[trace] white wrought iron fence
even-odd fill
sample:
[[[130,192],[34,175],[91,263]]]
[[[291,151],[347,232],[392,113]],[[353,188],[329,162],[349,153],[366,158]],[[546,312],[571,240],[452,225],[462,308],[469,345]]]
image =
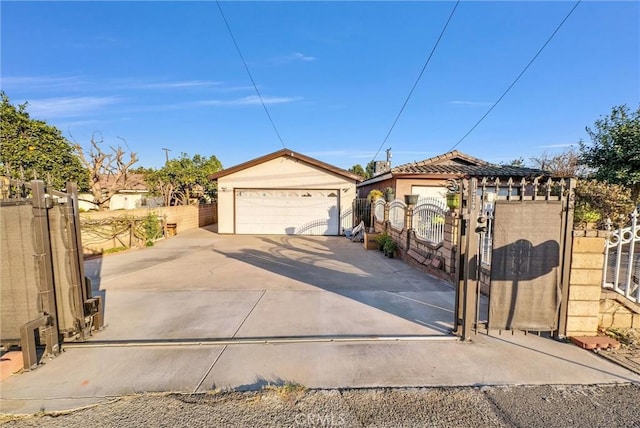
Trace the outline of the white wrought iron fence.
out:
[[[639,213],[637,207],[630,216],[631,221],[629,226],[612,231],[606,242],[603,276],[603,287],[611,289],[627,298],[633,302],[640,303],[640,225],[638,221]]]
[[[400,230],[404,228],[405,224],[405,220],[406,204],[402,201],[397,199],[390,203],[389,210],[389,222],[391,226],[395,229]]]
[[[413,216],[412,220],[413,228],[417,237],[428,242],[436,244],[442,243],[444,239],[445,216],[448,209],[445,202],[438,198],[423,198],[418,201],[413,211]]]

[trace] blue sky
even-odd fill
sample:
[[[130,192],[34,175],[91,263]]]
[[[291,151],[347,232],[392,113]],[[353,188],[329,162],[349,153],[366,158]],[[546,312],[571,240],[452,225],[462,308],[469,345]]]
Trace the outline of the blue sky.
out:
[[[181,153],[215,155],[228,167],[283,148],[263,110],[214,2],[1,2],[1,86],[14,104],[28,101],[30,114],[60,128],[65,135],[86,146],[95,130],[100,132],[108,144],[118,144],[121,136],[139,156],[141,166],[160,167],[165,159],[163,148],[170,148],[172,157]],[[370,161],[381,144],[454,6],[454,2],[221,2],[223,10],[286,147],[344,168]],[[489,116],[456,149],[495,163],[559,152],[587,136],[584,128],[619,104],[637,107],[640,97],[640,2],[583,1],[528,71]],[[377,159],[383,159],[385,147],[393,147],[393,165],[424,159],[448,151],[489,108],[527,64],[572,7],[574,2],[462,1],[406,109]]]

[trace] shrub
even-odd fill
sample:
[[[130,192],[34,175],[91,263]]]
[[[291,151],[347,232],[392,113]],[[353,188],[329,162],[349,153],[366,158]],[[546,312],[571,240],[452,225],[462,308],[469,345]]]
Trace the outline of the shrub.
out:
[[[156,213],[150,213],[144,217],[143,222],[145,245],[148,246],[153,246],[153,241],[159,238],[162,234],[162,229],[160,221]]]
[[[385,254],[389,255],[394,253],[397,247],[397,246],[394,241],[390,238],[386,241],[383,248]]]
[[[381,233],[375,237],[375,240],[378,245],[379,249],[383,249],[384,248],[386,243],[389,241],[393,242],[391,236],[386,233]]]
[[[633,204],[631,200],[630,190],[618,185],[610,184],[594,180],[578,180],[575,191],[575,201],[574,226],[587,222],[598,222],[598,227],[603,227],[604,223],[607,219],[611,220],[614,228],[623,227],[626,223],[629,215],[633,209]]]
[[[575,208],[574,217],[575,221],[580,222],[590,223],[594,223],[600,220],[601,214],[597,211],[590,207],[586,205],[582,205]]]

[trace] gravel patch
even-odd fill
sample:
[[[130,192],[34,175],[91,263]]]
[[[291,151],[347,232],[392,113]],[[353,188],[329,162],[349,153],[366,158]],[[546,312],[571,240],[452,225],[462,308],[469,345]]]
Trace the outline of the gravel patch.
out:
[[[441,427],[481,427],[504,426],[502,418],[494,413],[491,404],[477,388],[422,388],[404,390],[390,389],[386,390],[352,391],[344,391],[343,397],[357,417],[361,426],[370,427],[414,427],[418,426]]]
[[[593,427],[640,427],[640,385],[561,386],[509,387],[487,389],[485,393],[505,417],[516,426],[553,428],[554,427],[584,426]]]

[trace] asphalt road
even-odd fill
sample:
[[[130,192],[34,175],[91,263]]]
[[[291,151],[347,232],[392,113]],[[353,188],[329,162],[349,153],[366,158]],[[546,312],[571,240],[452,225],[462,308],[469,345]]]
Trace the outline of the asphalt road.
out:
[[[258,392],[219,392],[191,395],[163,394],[146,394],[118,398],[111,402],[61,414],[39,414],[31,416],[0,418],[6,427],[85,427],[89,426],[112,427],[207,427],[211,426],[260,427],[483,427],[640,427],[640,385],[619,385],[577,386],[530,386],[396,389],[334,390],[306,390],[290,385],[268,388]]]

